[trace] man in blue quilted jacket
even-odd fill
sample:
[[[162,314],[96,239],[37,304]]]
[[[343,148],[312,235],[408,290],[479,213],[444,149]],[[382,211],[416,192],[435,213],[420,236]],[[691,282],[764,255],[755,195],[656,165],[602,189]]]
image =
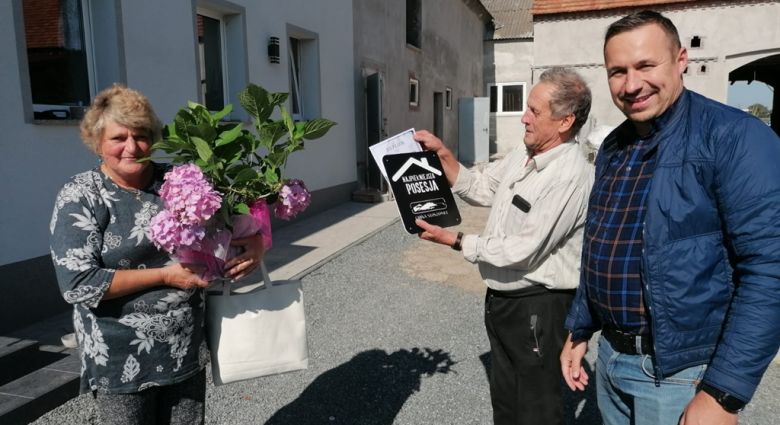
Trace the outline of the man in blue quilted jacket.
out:
[[[583,249],[581,284],[565,324],[571,333],[560,358],[564,376],[572,390],[582,390],[589,380],[581,365],[589,338],[601,329],[596,376],[599,409],[606,424],[737,424],[738,412],[749,402],[780,343],[780,141],[770,128],[756,118],[685,89],[682,76],[689,62],[673,22],[656,12],[644,11],[621,18],[607,29],[604,48],[605,62],[612,99],[628,119],[606,138],[597,157],[595,181],[589,202]]]

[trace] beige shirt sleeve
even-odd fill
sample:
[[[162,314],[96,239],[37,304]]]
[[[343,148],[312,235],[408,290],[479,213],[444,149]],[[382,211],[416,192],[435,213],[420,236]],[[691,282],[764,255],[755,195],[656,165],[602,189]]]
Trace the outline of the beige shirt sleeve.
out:
[[[534,268],[578,226],[584,223],[586,203],[586,191],[578,187],[575,182],[562,182],[553,186],[537,200],[528,213],[512,215],[515,221],[512,232],[502,237],[484,237],[476,235],[468,235],[463,238],[462,251],[465,258],[472,263],[483,262],[496,266],[520,270],[530,270]]]
[[[504,172],[504,168],[507,161],[503,160],[499,160],[487,165],[483,171],[469,170],[461,164],[456,182],[452,187],[452,191],[466,202],[471,205],[488,207],[492,205],[495,192],[500,184],[500,180]]]

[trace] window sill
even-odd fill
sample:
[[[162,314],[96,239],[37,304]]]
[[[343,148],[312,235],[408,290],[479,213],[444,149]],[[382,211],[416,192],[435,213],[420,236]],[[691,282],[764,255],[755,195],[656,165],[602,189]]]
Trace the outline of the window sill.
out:
[[[417,53],[418,53],[422,54],[423,52],[421,48],[419,48],[416,46],[407,43],[406,46],[409,49]]]
[[[61,120],[46,120],[34,119],[32,122],[33,125],[41,125],[64,126],[78,126],[82,120],[67,119]]]
[[[504,117],[515,117],[524,115],[524,112],[491,112],[490,114],[491,116]]]

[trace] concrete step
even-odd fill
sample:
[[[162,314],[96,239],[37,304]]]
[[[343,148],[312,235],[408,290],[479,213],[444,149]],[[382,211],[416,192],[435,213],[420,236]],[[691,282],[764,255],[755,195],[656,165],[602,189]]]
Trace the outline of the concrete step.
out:
[[[0,337],[0,386],[4,385],[21,377],[37,369],[42,365],[37,361],[30,362],[29,359],[35,358],[39,350],[39,344],[35,341],[26,340],[6,337]]]
[[[29,423],[78,395],[81,363],[78,353],[73,353],[61,359],[23,376],[0,387],[0,425]]]

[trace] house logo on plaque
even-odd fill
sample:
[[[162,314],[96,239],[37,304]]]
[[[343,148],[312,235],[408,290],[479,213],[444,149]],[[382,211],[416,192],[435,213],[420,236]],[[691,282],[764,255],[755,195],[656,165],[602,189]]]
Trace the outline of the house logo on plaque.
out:
[[[409,233],[419,233],[423,231],[415,223],[415,219],[421,219],[431,224],[443,227],[455,226],[461,223],[461,218],[438,156],[435,152],[414,152],[383,156],[384,166],[390,179],[390,183],[405,230]]]

